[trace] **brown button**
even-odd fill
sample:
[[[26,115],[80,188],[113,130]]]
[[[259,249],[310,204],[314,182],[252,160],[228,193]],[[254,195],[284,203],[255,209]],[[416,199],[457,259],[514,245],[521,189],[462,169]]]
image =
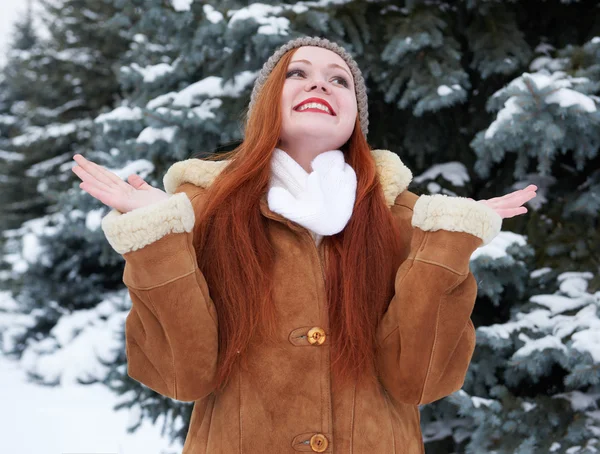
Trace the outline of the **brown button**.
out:
[[[313,327],[308,331],[307,336],[308,341],[313,345],[320,345],[324,343],[326,338],[326,335],[323,329],[318,327]]]
[[[310,441],[310,445],[313,451],[318,452],[323,452],[327,449],[328,445],[328,441],[326,437],[322,434],[316,434],[311,437]]]

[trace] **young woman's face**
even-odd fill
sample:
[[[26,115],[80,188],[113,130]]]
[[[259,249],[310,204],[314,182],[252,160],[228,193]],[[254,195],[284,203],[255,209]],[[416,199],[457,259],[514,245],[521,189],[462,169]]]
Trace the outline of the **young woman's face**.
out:
[[[357,117],[357,104],[353,77],[347,63],[335,52],[316,46],[304,46],[297,49],[289,64],[281,98],[282,118],[281,143],[289,143],[300,140],[311,140],[329,149],[338,149],[351,137]],[[311,98],[316,98],[312,107],[303,104]]]

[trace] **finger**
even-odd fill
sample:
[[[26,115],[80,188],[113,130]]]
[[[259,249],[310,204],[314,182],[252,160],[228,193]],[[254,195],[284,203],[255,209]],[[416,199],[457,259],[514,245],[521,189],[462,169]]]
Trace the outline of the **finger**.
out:
[[[146,185],[150,186],[137,174],[133,174],[128,177],[128,181],[131,186],[132,186],[136,189],[141,189]]]
[[[123,188],[128,185],[118,176],[92,161],[85,159],[81,154],[76,154],[73,158],[84,170],[97,179],[108,186],[115,186]]]
[[[490,199],[487,201],[492,207],[497,208],[503,208],[518,207],[537,196],[536,191],[525,190],[521,190],[501,197]]]
[[[86,183],[88,187],[94,187],[100,190],[108,191],[110,188],[105,184],[94,177],[87,172],[81,166],[75,165],[77,166],[72,167],[72,171],[82,180]]]
[[[76,154],[73,158],[86,173],[105,185],[109,187],[114,183],[99,171],[97,166],[93,162],[86,159],[80,154]]]
[[[94,186],[87,182],[82,182],[79,186],[81,189],[87,192],[92,196],[97,199],[104,204],[112,208],[114,207],[115,198],[109,193],[95,186]]]
[[[518,198],[527,195],[528,197],[532,194],[531,198],[535,197],[536,195],[535,191],[537,190],[537,185],[530,185],[525,188],[520,190],[514,191],[508,194],[493,198],[487,200],[490,202],[495,203],[501,200],[510,200],[514,198]]]
[[[495,209],[496,212],[503,218],[511,218],[515,216],[524,214],[528,212],[527,208],[525,207],[519,207],[515,208]]]

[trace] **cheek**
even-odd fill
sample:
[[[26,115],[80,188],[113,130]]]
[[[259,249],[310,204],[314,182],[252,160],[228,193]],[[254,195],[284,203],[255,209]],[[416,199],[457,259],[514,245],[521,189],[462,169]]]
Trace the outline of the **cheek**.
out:
[[[297,91],[293,85],[294,84],[286,83],[283,88],[281,96],[281,104],[283,108],[291,109],[294,99],[296,91]]]
[[[354,124],[358,111],[356,98],[352,97],[348,97],[343,99],[343,111],[347,113],[345,120]]]

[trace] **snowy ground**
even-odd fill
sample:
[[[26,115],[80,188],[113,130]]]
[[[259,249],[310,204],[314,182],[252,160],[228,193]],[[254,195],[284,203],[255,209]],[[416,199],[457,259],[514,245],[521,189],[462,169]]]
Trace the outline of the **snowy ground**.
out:
[[[101,385],[73,385],[51,388],[28,383],[24,373],[17,364],[0,355],[0,448],[0,452],[14,454],[170,454],[182,453],[182,445],[168,445],[168,439],[160,434],[161,420],[157,420],[157,426],[144,425],[132,435],[126,432],[130,416],[127,410],[112,411],[117,397]]]

